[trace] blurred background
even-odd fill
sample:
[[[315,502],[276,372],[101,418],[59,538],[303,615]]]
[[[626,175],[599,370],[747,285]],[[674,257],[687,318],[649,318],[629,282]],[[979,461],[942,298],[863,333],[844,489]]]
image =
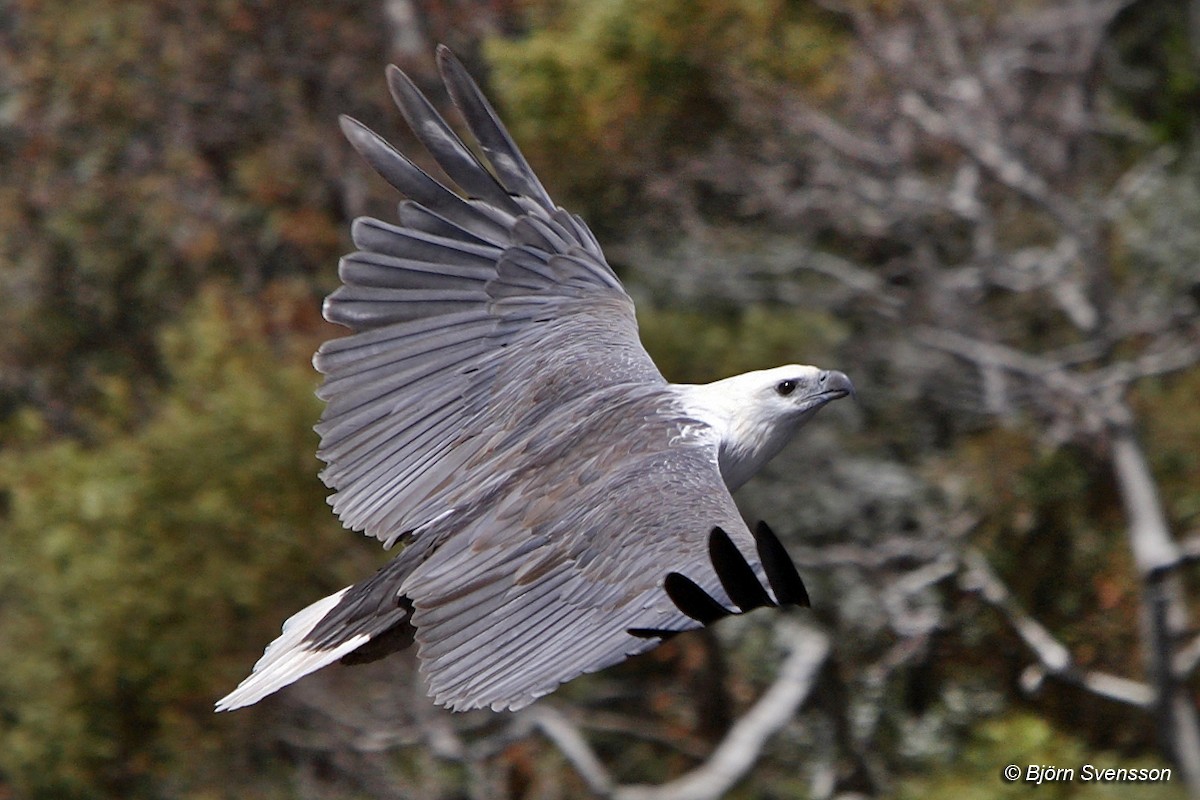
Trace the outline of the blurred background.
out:
[[[1200,797],[1200,634],[1200,2],[1173,0],[660,0],[258,0],[6,0],[0,13],[0,798],[572,798],[639,784],[671,786],[706,760],[797,654],[795,624],[828,637],[795,710],[749,749],[731,798],[1006,798],[1034,790],[999,778],[1005,764],[1172,768],[1170,783],[1059,782],[1036,787],[1038,798]],[[352,114],[428,164],[389,102],[382,68],[399,63],[448,111],[432,60],[436,43],[448,43],[478,77],[556,201],[587,218],[637,303],[643,340],[669,380],[694,383],[795,360],[847,371],[860,398],[831,407],[737,497],[748,520],[767,519],[790,546],[813,595],[813,612],[748,614],[567,686],[523,715],[443,712],[426,699],[410,653],[364,667],[328,669],[248,710],[214,716],[211,704],[240,681],[288,614],[366,574],[388,554],[337,524],[317,476],[313,349],[341,331],[319,317],[355,215],[391,216],[397,198],[339,136],[337,115]]]

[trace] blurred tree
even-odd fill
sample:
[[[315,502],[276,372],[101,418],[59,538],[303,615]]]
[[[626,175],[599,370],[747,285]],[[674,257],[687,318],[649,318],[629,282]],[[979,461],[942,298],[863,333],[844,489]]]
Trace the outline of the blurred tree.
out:
[[[699,139],[683,140],[658,124],[623,126],[645,152],[680,154],[642,169],[660,207],[657,228],[681,224],[695,243],[662,247],[639,221],[626,248],[608,248],[651,273],[660,287],[693,301],[716,294],[746,303],[788,301],[833,312],[847,321],[840,349],[855,362],[870,427],[888,431],[900,475],[920,464],[945,492],[888,537],[887,526],[843,508],[841,540],[865,525],[877,532],[862,545],[916,559],[895,567],[893,593],[866,588],[886,555],[812,553],[812,564],[856,566],[836,594],[856,632],[833,637],[847,657],[846,681],[873,696],[869,725],[858,724],[844,744],[861,762],[840,786],[880,790],[889,770],[877,739],[911,723],[912,710],[893,705],[887,691],[923,669],[942,676],[932,695],[944,698],[981,671],[1037,690],[1051,674],[1084,689],[1060,700],[1063,718],[1085,719],[1090,690],[1123,704],[1141,725],[1091,728],[1123,731],[1147,746],[1154,735],[1146,709],[1162,723],[1165,750],[1200,792],[1200,749],[1194,712],[1198,656],[1183,579],[1196,559],[1194,543],[1175,539],[1188,520],[1164,514],[1192,495],[1184,489],[1159,502],[1149,459],[1167,457],[1179,468],[1178,445],[1151,457],[1137,439],[1150,420],[1191,411],[1153,402],[1137,406],[1136,382],[1197,370],[1200,329],[1190,231],[1196,228],[1187,156],[1158,147],[1162,139],[1190,149],[1198,106],[1187,102],[1195,79],[1193,27],[1179,5],[1163,18],[1157,4],[1037,2],[1009,10],[965,2],[840,3],[823,24],[837,48],[820,79],[742,69],[736,60],[705,54],[703,80],[721,100],[720,118],[697,126]],[[556,36],[496,47],[500,93],[513,99],[530,128],[553,131],[563,94],[586,95],[588,83],[547,82],[545,74],[586,75],[612,51],[570,46],[594,31],[568,5],[546,25]],[[986,648],[1012,653],[1004,631],[942,616],[966,609],[936,587],[956,575],[962,588],[996,606],[1033,658],[938,666],[933,635],[984,637]],[[829,508],[820,498],[833,492],[872,496],[842,465],[790,497],[791,506]],[[1023,478],[1017,503],[1006,509],[984,487],[1006,465]],[[1016,597],[963,537],[969,532],[1015,574]],[[768,475],[753,491],[760,513],[783,486]],[[1074,653],[1021,608],[1030,604],[1079,649]],[[899,640],[886,656],[858,646],[890,634]],[[1149,660],[1144,682],[1124,677],[1140,654]],[[668,36],[648,40],[650,52],[673,53]],[[977,446],[988,451],[976,472],[963,471]],[[638,28],[639,15],[613,11],[614,23]],[[654,82],[623,82],[628,98]],[[870,609],[852,603],[855,591],[873,598]],[[1145,104],[1147,79],[1164,89]],[[594,141],[558,135],[557,147]],[[612,58],[636,64],[632,45]],[[863,660],[878,659],[873,677],[862,675]],[[910,532],[930,531],[929,551]],[[586,185],[591,166],[574,169]],[[886,474],[885,459],[866,471]],[[570,171],[583,155],[558,166]]]
[[[345,218],[395,202],[336,136],[336,114],[350,113],[386,132],[396,128],[379,73],[389,49],[427,82],[433,38],[490,58],[497,106],[557,199],[608,229],[604,246],[636,294],[645,343],[674,380],[697,380],[789,359],[829,363],[854,374],[862,404],[819,421],[738,498],[752,514],[782,522],[833,643],[811,703],[755,748],[735,796],[1012,796],[996,774],[1011,758],[1070,759],[1109,750],[1151,766],[1155,697],[1195,698],[1200,639],[1176,625],[1171,674],[1137,669],[1147,582],[1139,579],[1125,514],[1135,505],[1179,560],[1163,562],[1187,602],[1200,552],[1197,333],[1196,3],[1034,1],[1005,7],[954,0],[823,3],[729,0],[654,3],[508,2],[56,2],[0,4],[0,314],[7,328],[0,357],[0,796],[580,797],[590,777],[570,771],[584,739],[616,782],[655,784],[702,774],[726,724],[743,717],[789,659],[754,615],[719,627],[724,664],[707,643],[683,636],[651,656],[564,687],[543,716],[442,715],[426,703],[411,658],[312,677],[261,709],[213,719],[209,702],[233,685],[296,603],[340,586],[334,554],[363,567],[379,556],[353,546],[318,498],[308,355],[319,336],[313,296],[332,284],[334,257],[347,248]],[[1122,504],[1118,488],[1138,479],[1162,500]],[[719,690],[720,720],[706,719],[694,692]],[[1119,439],[1127,474],[1112,469]],[[239,288],[212,288],[214,274]]]
[[[629,220],[672,189],[686,169],[688,156],[737,130],[731,119],[729,80],[796,82],[825,93],[837,91],[837,65],[844,52],[845,32],[837,17],[809,3],[740,0],[668,1],[648,5],[634,1],[531,3],[529,14],[535,25],[529,35],[515,41],[493,38],[485,49],[495,68],[492,80],[510,118],[513,133],[557,194],[578,200],[594,224]]]
[[[1041,718],[1026,714],[1014,714],[987,722],[974,732],[966,748],[952,760],[939,766],[934,775],[902,781],[897,792],[898,798],[928,800],[975,798],[979,799],[1025,798],[1034,790],[1040,798],[1087,800],[1183,797],[1184,793],[1166,782],[1114,783],[1081,780],[1081,767],[1087,763],[1098,769],[1121,767],[1129,769],[1162,770],[1161,764],[1146,759],[1134,760],[1116,753],[1094,753],[1081,742],[1054,729]],[[1025,772],[1029,766],[1074,769],[1074,780],[1053,779],[1031,786],[1023,780],[1015,781],[1000,779],[1000,769],[1015,763]]]
[[[344,575],[337,565],[369,566],[368,547],[353,565],[353,536],[339,528],[323,501],[311,428],[318,411],[308,354],[319,324],[306,291],[274,285],[252,301],[220,288],[205,289],[187,317],[162,334],[167,383],[151,419],[132,422],[128,388],[116,380],[107,384],[108,410],[94,417],[93,445],[47,441],[36,417],[24,420],[27,439],[0,454],[0,550],[0,784],[10,781],[19,796],[74,797],[157,795],[164,786],[221,781],[220,761],[243,762],[253,746],[253,726],[223,727],[211,711],[213,700],[239,678],[290,608],[307,591],[331,590]]]
[[[380,4],[366,0],[341,0],[335,3],[197,3],[154,0],[87,2],[59,0],[45,3],[18,3],[5,6],[4,69],[0,71],[0,279],[0,313],[15,334],[0,342],[0,407],[30,402],[50,414],[51,424],[68,424],[71,405],[91,391],[90,374],[144,375],[161,366],[155,357],[156,327],[180,311],[206,275],[223,275],[252,290],[276,275],[320,275],[345,247],[345,168],[349,149],[338,146],[336,115],[382,107],[377,91],[386,45]],[[370,89],[371,102],[356,99]]]

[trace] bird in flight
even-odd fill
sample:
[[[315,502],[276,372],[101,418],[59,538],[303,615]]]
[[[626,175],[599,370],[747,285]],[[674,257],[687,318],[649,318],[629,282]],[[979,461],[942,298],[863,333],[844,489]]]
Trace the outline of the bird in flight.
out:
[[[345,525],[403,549],[375,574],[292,615],[246,679],[216,705],[219,711],[246,706],[335,661],[357,663],[374,660],[416,642],[420,670],[436,703],[455,709],[519,709],[571,679],[649,650],[671,635],[762,606],[809,604],[795,565],[765,523],[749,529],[729,494],[772,458],[822,406],[855,391],[844,373],[795,364],[751,372],[703,385],[668,384],[639,341],[633,304],[583,220],[555,205],[472,78],[446,47],[436,54],[444,84],[490,166],[483,165],[402,71],[388,68],[388,87],[412,130],[461,193],[448,188],[361,124],[343,116],[341,128],[360,155],[404,197],[395,223],[360,217],[351,228],[356,251],[340,260],[341,286],[325,301],[324,316],[354,333],[325,343],[314,356],[327,406],[317,428],[333,509]]]

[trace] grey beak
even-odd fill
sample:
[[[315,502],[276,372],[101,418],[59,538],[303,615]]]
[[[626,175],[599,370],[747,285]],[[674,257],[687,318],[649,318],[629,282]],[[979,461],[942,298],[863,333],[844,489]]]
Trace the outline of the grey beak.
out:
[[[818,381],[820,395],[828,397],[828,400],[833,400],[848,396],[856,399],[856,391],[853,384],[845,373],[834,370],[827,370],[820,373]]]

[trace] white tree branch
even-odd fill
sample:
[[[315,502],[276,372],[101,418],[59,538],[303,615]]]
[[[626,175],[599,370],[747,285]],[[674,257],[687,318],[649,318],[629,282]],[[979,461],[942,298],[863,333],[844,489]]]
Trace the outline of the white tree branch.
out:
[[[829,650],[829,637],[818,631],[786,619],[777,624],[776,634],[788,652],[775,681],[745,715],[738,720],[706,761],[683,776],[662,785],[616,785],[577,727],[562,715],[550,708],[533,708],[524,714],[552,742],[574,767],[595,795],[613,800],[715,800],[729,791],[757,762],[767,741],[790,721],[809,694]]]
[[[615,785],[610,775],[577,727],[559,712],[550,706],[538,706],[526,711],[524,716],[553,743],[583,779],[587,786],[595,795],[605,798],[613,797],[615,793]]]
[[[1182,555],[1179,547],[1172,537],[1158,494],[1154,479],[1142,449],[1131,427],[1123,425],[1114,428],[1111,446],[1113,467],[1116,474],[1118,487],[1128,522],[1130,545],[1140,573],[1144,578],[1155,571],[1171,568],[1179,563]]]
[[[1200,341],[1186,341],[1157,352],[1145,353],[1131,360],[1119,362],[1103,369],[1089,382],[1098,388],[1104,388],[1112,386],[1125,386],[1142,378],[1172,373],[1193,367],[1200,363]]]
[[[715,800],[728,792],[756,763],[767,740],[790,721],[811,690],[821,666],[829,652],[829,638],[819,631],[785,620],[778,624],[777,635],[789,652],[774,683],[745,715],[735,723],[708,761],[680,778],[659,786],[631,786],[620,789],[615,796],[619,800]]]
[[[1025,612],[982,554],[973,549],[967,549],[963,559],[965,569],[960,580],[964,589],[977,594],[1000,611],[1037,658],[1038,663],[1028,668],[1022,677],[1023,688],[1030,692],[1036,690],[1047,675],[1052,675],[1080,686],[1100,696],[1150,711],[1155,706],[1156,694],[1152,687],[1144,683],[1102,672],[1078,669],[1068,649],[1051,632]]]

